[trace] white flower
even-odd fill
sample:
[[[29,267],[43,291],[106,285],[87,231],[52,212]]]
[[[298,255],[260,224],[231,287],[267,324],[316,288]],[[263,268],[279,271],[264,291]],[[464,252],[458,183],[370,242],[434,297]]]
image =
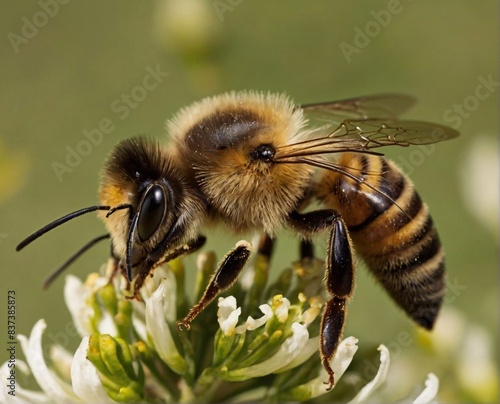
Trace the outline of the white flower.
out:
[[[279,321],[283,323],[287,320],[288,316],[288,312],[290,307],[290,301],[286,298],[280,295],[278,295],[273,298],[273,306],[275,306],[275,314]]]
[[[74,391],[84,402],[105,403],[111,403],[115,402],[106,393],[102,385],[96,369],[89,360],[86,359],[87,355],[87,351],[89,344],[89,337],[84,337],[74,356],[71,368],[71,378]]]
[[[89,295],[81,280],[75,276],[71,275],[67,275],[65,279],[64,295],[65,303],[69,310],[78,333],[83,337],[92,333],[92,328],[90,319],[93,314],[93,310],[85,301]]]
[[[292,326],[293,335],[285,340],[281,345],[278,351],[273,355],[267,359],[255,365],[228,372],[228,377],[232,380],[245,380],[251,378],[263,376],[273,373],[277,373],[284,368],[294,359],[295,359],[305,346],[309,338],[309,334],[305,326],[298,323],[293,323]]]
[[[377,400],[376,392],[386,381],[390,364],[390,354],[388,348],[381,344],[378,349],[380,352],[380,365],[376,375],[369,383],[368,382],[348,404],[357,404],[365,402],[375,403],[386,401]],[[358,348],[357,345],[358,340],[353,337],[348,337],[341,342],[330,364],[335,374],[335,387],[351,362]],[[329,377],[323,369],[319,376],[309,382],[295,388],[295,394],[309,399],[320,396],[326,392],[326,387],[324,382]],[[425,388],[419,396],[411,402],[415,404],[428,404],[432,403],[437,393],[439,385],[439,381],[435,375],[429,374],[425,384]],[[410,402],[409,398],[402,402]]]
[[[425,388],[419,396],[414,400],[413,399],[413,404],[424,404],[433,403],[436,396],[438,392],[439,386],[439,380],[434,374],[430,373],[427,378],[425,382]]]
[[[178,309],[184,313],[190,305],[183,293],[184,269],[180,260],[170,264],[170,269],[157,268],[152,277],[146,278],[141,294],[142,301],[128,301],[122,292],[122,278],[118,277],[111,284],[106,276],[90,275],[84,284],[72,275],[67,278],[65,294],[68,305],[79,332],[84,336],[74,356],[62,347],[55,345],[50,349],[51,366],[47,365],[42,353],[42,334],[46,326],[42,319],[35,325],[29,338],[18,336],[28,363],[17,361],[18,370],[27,374],[30,370],[42,390],[37,392],[26,390],[16,385],[16,397],[10,401],[9,386],[5,383],[0,389],[0,400],[18,403],[66,403],[159,400],[167,402],[184,402],[196,399],[213,402],[220,398],[227,401],[226,392],[247,385],[233,386],[229,384],[251,379],[255,380],[239,399],[248,399],[247,393],[277,401],[304,401],[327,393],[328,376],[320,362],[318,330],[323,298],[302,293],[289,299],[280,294],[274,295],[262,293],[269,302],[258,306],[262,315],[239,322],[244,308],[238,307],[236,297],[218,298],[217,324],[208,310],[194,320],[204,325],[174,333]],[[386,382],[390,362],[389,351],[381,344],[380,364],[376,376],[360,390],[350,403],[375,402],[379,391]],[[358,348],[356,338],[350,336],[341,341],[330,365],[335,374],[335,386],[342,382],[342,377]],[[417,404],[430,403],[436,396],[439,384],[437,377],[429,373],[424,390],[413,402]],[[253,290],[238,289],[238,299],[246,300]],[[0,374],[5,380],[9,374],[8,362],[0,367]],[[208,261],[203,263],[203,276],[206,280]],[[306,366],[297,371],[298,366]]]
[[[218,303],[219,308],[217,314],[218,318],[218,322],[221,329],[226,336],[230,336],[234,334],[236,325],[241,314],[241,308],[237,308],[236,300],[232,295],[227,298],[219,298]]]
[[[228,355],[226,351],[228,346],[234,345],[239,346],[245,341],[245,333],[255,333],[251,340],[260,342],[255,345],[249,345],[246,349],[248,350],[247,357],[242,356],[236,364],[221,364],[222,377],[227,380],[237,381],[264,376],[273,373],[282,373],[294,368],[305,362],[313,355],[318,353],[319,337],[310,338],[307,326],[317,318],[320,312],[317,306],[317,299],[312,299],[313,310],[308,309],[303,313],[297,305],[292,311],[290,301],[281,295],[274,295],[271,305],[265,304],[258,307],[264,315],[256,320],[249,316],[244,324],[236,326],[242,309],[237,306],[236,297],[219,298],[219,304],[218,319],[221,330],[226,338],[220,345],[221,352],[218,357],[224,358]],[[316,382],[322,392],[327,392],[323,380],[314,382],[311,388],[316,390]],[[272,334],[268,335],[267,329],[272,330]],[[285,332],[291,335],[284,339]],[[355,350],[347,350],[354,355]],[[349,363],[345,363],[346,368]],[[342,366],[337,366],[340,370]],[[305,319],[308,323],[304,324]]]
[[[467,150],[467,154],[462,165],[461,176],[462,192],[464,200],[471,213],[487,228],[498,238],[499,232],[497,219],[499,206],[499,166],[498,143],[498,137],[489,137],[484,136],[471,137],[472,141]]]
[[[314,354],[318,355],[319,337],[314,337],[308,339],[305,344],[299,352],[295,353],[293,357],[288,364],[280,368],[276,373],[280,373],[296,367],[303,363],[310,358]]]
[[[1,380],[5,382],[0,384],[0,402],[20,404],[29,403],[48,403],[52,401],[46,394],[42,392],[26,390],[15,381],[19,379],[18,376],[12,376],[11,370],[15,370],[16,374],[17,375],[19,371],[26,375],[31,374],[28,366],[23,360],[16,360],[15,369],[9,368],[9,362],[5,362],[0,368],[0,374]],[[11,377],[12,383],[12,389],[9,388],[10,384],[9,377]]]
[[[250,315],[247,319],[245,325],[246,330],[251,330],[249,331],[255,330],[263,325],[272,317],[273,313],[272,309],[268,304],[264,304],[259,306],[259,308],[264,315],[257,319],[253,319]]]
[[[390,362],[390,357],[389,350],[384,345],[380,345],[377,349],[381,352],[380,355],[380,365],[377,373],[373,380],[363,387],[353,400],[350,401],[350,404],[355,404],[360,403],[366,401],[375,390],[381,386],[386,379],[389,370]]]
[[[305,311],[304,312],[302,316],[303,317],[302,322],[307,326],[310,324],[320,315],[322,306],[322,299],[318,298],[311,298],[310,301],[310,307]]]
[[[458,311],[450,307],[444,307],[441,313],[435,329],[428,337],[430,343],[439,357],[451,367],[448,371],[458,382],[462,390],[479,402],[493,402],[498,396],[498,372],[497,365],[494,360],[494,348],[491,337],[485,329],[476,324],[472,324]]]
[[[304,363],[314,354],[318,355],[319,337],[310,338],[307,327],[319,316],[321,304],[318,298],[310,298],[310,307],[303,313],[294,306],[293,311],[290,301],[281,295],[277,295],[272,298],[272,305],[261,305],[260,309],[264,314],[258,321],[249,317],[244,325],[237,325],[241,311],[235,297],[219,298],[218,320],[220,328],[226,339],[220,342],[221,352],[218,357],[223,358],[231,355],[226,351],[228,346],[237,346],[241,348],[245,340],[243,334],[255,332],[259,333],[252,340],[270,341],[279,338],[282,333],[291,331],[291,335],[282,342],[277,350],[270,355],[266,355],[266,346],[273,343],[258,344],[251,350],[249,346],[248,357],[241,356],[239,363],[225,365],[224,360],[221,365],[221,376],[226,380],[241,381],[276,373],[284,373]],[[380,345],[380,366],[373,380],[366,384],[349,403],[356,404],[374,400],[375,394],[386,381],[390,365],[390,352],[384,345]],[[325,394],[328,390],[325,382],[329,377],[322,367],[319,376],[284,393],[278,393],[278,401],[292,401],[298,398],[309,399]],[[334,372],[336,386],[358,350],[356,337],[348,337],[341,342],[330,364]],[[414,401],[419,404],[430,403],[436,396],[439,384],[436,376],[430,374],[426,383],[426,388]],[[239,366],[240,362],[245,363],[256,357],[256,361],[247,366]],[[270,328],[275,331],[270,335],[261,330]],[[303,295],[299,300],[303,305],[306,300]],[[270,324],[274,318],[275,324],[273,328]],[[252,328],[256,323],[259,327]],[[281,324],[277,329],[277,324]]]
[[[159,355],[175,372],[181,374],[186,371],[186,363],[184,359],[180,354],[177,349],[174,342],[164,313],[170,309],[163,306],[167,304],[165,300],[165,284],[167,280],[163,279],[158,288],[146,302],[146,325],[147,331],[151,337],[153,344]]]
[[[220,297],[218,301],[218,305],[219,309],[217,313],[219,326],[225,335],[229,336],[234,333],[241,334],[248,330],[251,331],[263,326],[273,315],[272,308],[267,304],[260,305],[259,308],[264,315],[258,319],[254,319],[253,317],[249,316],[244,324],[237,327],[236,325],[241,314],[241,307],[237,307],[236,299],[232,296],[226,298]]]
[[[218,23],[215,18],[215,14],[209,4],[202,0],[161,0],[158,5],[153,26],[156,32],[157,37],[169,47],[182,53],[193,52],[201,52],[214,45],[214,42],[217,38]]]
[[[108,397],[94,367],[86,358],[86,348],[88,344],[88,338],[83,341],[72,360],[71,367],[71,373],[72,385],[61,379],[47,364],[43,356],[42,341],[42,336],[46,326],[44,320],[39,320],[33,328],[29,338],[22,335],[18,336],[22,350],[27,360],[27,366],[21,360],[16,360],[16,366],[27,375],[30,370],[42,391],[38,392],[26,390],[21,386],[16,385],[15,400],[10,396],[5,388],[1,389],[2,402],[33,403],[74,403],[89,402],[110,403],[115,402]],[[4,377],[9,370],[6,363],[0,369],[3,381]],[[62,354],[60,346],[55,352]]]
[[[358,340],[353,337],[349,337],[341,341],[334,356],[330,362],[330,365],[335,375],[335,387],[351,362],[358,348],[357,344]],[[293,389],[291,393],[305,397],[309,399],[325,394],[327,391],[327,386],[324,382],[329,379],[325,370],[322,368],[320,374],[315,378]]]
[[[29,339],[22,335],[18,336],[22,348],[32,373],[38,384],[48,396],[54,399],[54,401],[64,403],[75,403],[80,401],[72,390],[71,386],[60,379],[47,365],[43,356],[42,343],[42,334],[46,327],[45,320],[39,320],[32,329]]]
[[[491,342],[491,338],[484,329],[476,325],[468,326],[467,332],[464,334],[461,348],[458,352],[458,365],[457,374],[463,388],[481,401],[489,401],[498,395],[498,372],[493,359],[494,355],[494,350]]]
[[[73,275],[68,275],[65,282],[64,293],[65,302],[69,310],[76,328],[81,337],[92,334],[95,330],[93,328],[92,320],[95,319],[96,314],[93,307],[89,304],[89,300],[98,289],[108,284],[108,279],[95,273],[89,275],[85,283]],[[115,335],[117,332],[115,324],[109,312],[102,312],[96,327],[99,333]],[[110,264],[108,262],[108,270]]]

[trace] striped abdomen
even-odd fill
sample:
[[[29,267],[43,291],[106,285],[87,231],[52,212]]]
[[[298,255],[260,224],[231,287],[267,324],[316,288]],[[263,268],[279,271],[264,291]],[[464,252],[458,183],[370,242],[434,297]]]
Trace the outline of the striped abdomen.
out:
[[[350,173],[364,180],[362,184],[340,173],[334,172],[326,172],[317,186],[317,195],[325,203],[326,207],[335,209],[341,214],[348,228],[358,254],[394,300],[412,318],[420,325],[430,330],[435,322],[445,291],[445,274],[444,255],[438,234],[427,207],[413,187],[412,183],[393,162],[378,156],[349,153],[343,153],[338,163]]]

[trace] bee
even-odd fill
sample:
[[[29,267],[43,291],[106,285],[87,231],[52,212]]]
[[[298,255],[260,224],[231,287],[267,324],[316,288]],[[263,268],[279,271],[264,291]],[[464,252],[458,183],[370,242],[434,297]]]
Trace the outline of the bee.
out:
[[[444,296],[444,256],[440,241],[427,207],[414,189],[410,179],[393,163],[374,150],[384,146],[405,146],[435,143],[458,136],[458,132],[448,127],[433,123],[397,119],[415,101],[409,96],[393,94],[362,97],[327,103],[296,105],[285,95],[255,92],[232,92],[201,100],[177,113],[166,125],[171,141],[166,147],[151,139],[139,137],[121,141],[110,154],[104,166],[99,191],[100,204],[68,214],[37,231],[18,245],[19,250],[50,230],[81,215],[95,211],[104,222],[108,233],[93,239],[56,270],[46,281],[46,286],[81,254],[100,240],[111,238],[112,254],[119,269],[133,286],[133,297],[137,297],[145,279],[158,266],[176,257],[200,249],[206,238],[199,233],[204,226],[222,226],[238,235],[253,232],[265,233],[268,247],[281,229],[288,228],[300,236],[306,246],[317,235],[327,232],[327,250],[325,262],[325,284],[328,295],[320,325],[320,352],[322,364],[328,374],[328,390],[334,386],[334,373],[329,364],[342,337],[347,305],[355,286],[356,251],[395,302],[421,327],[432,329]],[[196,316],[222,292],[235,282],[252,253],[250,243],[240,242],[222,260],[200,300],[177,325],[187,329]],[[320,209],[307,210],[313,202],[319,203]]]

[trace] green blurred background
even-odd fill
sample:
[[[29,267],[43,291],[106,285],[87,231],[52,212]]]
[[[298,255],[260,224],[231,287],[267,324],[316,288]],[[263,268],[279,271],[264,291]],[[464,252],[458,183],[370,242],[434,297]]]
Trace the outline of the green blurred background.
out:
[[[453,125],[461,131],[461,138],[412,154],[413,149],[386,149],[387,154],[402,164],[429,205],[447,252],[448,277],[452,286],[445,306],[456,309],[467,326],[477,325],[486,331],[494,348],[490,359],[496,363],[498,334],[498,66],[498,1],[413,1],[313,2],[257,0],[105,2],[3,1],[0,49],[0,186],[1,318],[5,317],[7,289],[17,290],[17,333],[28,335],[34,322],[42,317],[48,322],[47,341],[57,340],[73,350],[79,341],[63,333],[71,319],[63,301],[63,278],[45,292],[39,286],[48,273],[91,237],[104,233],[102,224],[91,215],[73,221],[43,237],[20,253],[14,252],[17,243],[33,231],[65,213],[95,204],[99,170],[108,152],[120,140],[141,133],[164,139],[164,122],[181,107],[203,97],[228,90],[253,89],[288,93],[298,103],[332,100],[375,93],[400,92],[415,95],[420,101],[406,116]],[[346,334],[358,337],[362,348],[391,343],[402,332],[414,333],[414,326],[360,267],[355,298],[350,306]],[[415,386],[431,370],[441,378],[443,400],[489,401],[492,395],[475,394],[460,387],[453,365],[413,344],[394,361],[421,349],[425,361],[415,364]],[[56,175],[54,161],[65,165],[69,146],[73,151],[84,138],[83,132],[97,128],[103,119],[111,120],[113,128],[71,171]],[[96,271],[109,255],[107,244],[94,248],[69,269],[83,279],[90,271]],[[279,241],[274,268],[288,266],[296,241],[287,233]],[[208,247],[223,255],[237,239],[220,232],[209,238]],[[154,89],[143,92],[134,88],[141,85],[149,69],[165,72]],[[6,335],[6,321],[0,323],[0,340]],[[5,349],[0,349],[0,362],[5,361]],[[126,104],[123,96],[131,96],[134,103]]]

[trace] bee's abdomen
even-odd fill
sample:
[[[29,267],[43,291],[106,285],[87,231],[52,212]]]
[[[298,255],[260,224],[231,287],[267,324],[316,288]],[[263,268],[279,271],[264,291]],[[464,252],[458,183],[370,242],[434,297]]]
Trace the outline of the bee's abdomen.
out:
[[[342,157],[340,161],[343,166],[354,168],[350,172],[363,180],[359,183],[339,173],[326,173],[318,188],[320,197],[328,207],[332,207],[341,213],[348,227],[357,252],[363,259],[368,267],[399,306],[420,325],[428,329],[432,328],[443,300],[445,289],[444,253],[435,227],[427,207],[413,187],[411,182],[394,163],[377,156],[358,155],[349,153]]]

